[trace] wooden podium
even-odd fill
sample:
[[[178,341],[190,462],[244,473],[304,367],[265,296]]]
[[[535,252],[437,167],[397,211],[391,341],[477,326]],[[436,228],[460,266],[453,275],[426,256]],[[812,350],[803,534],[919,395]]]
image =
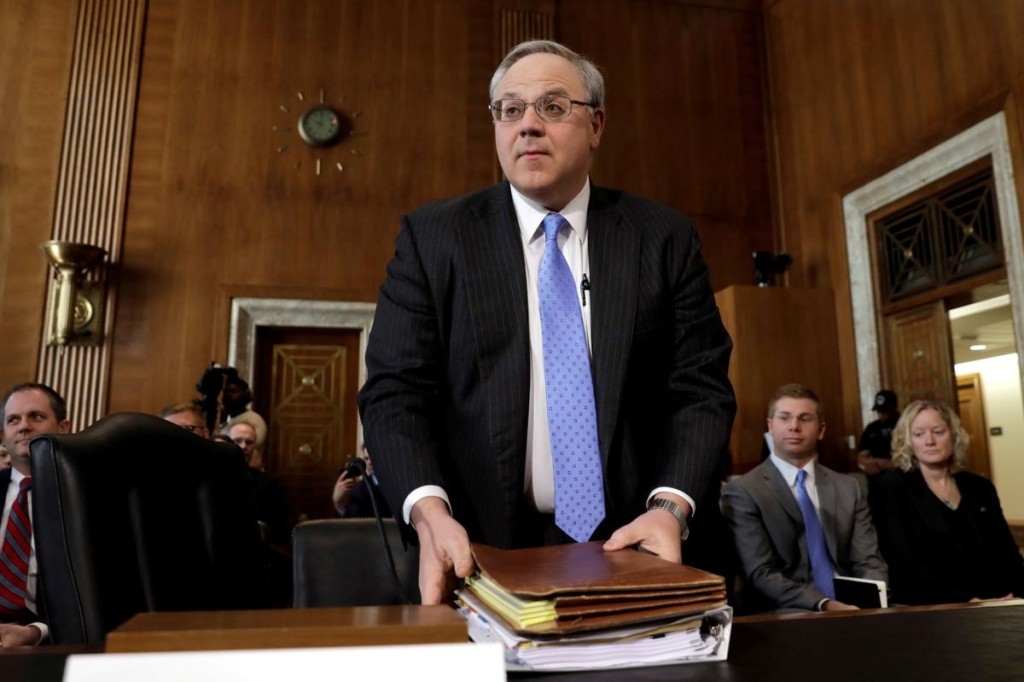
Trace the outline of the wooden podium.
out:
[[[232,650],[451,643],[468,642],[467,624],[450,606],[401,606],[290,609],[245,611],[140,613],[107,635],[105,651],[109,653]]]
[[[734,342],[729,374],[737,399],[737,414],[730,442],[733,474],[744,474],[760,462],[766,428],[767,404],[777,388],[790,382],[807,385],[820,397],[825,408],[826,421],[834,425],[834,431],[827,430],[822,456],[824,464],[846,472],[848,458],[842,431],[841,382],[836,331],[835,301],[833,291],[827,288],[731,286],[714,294],[724,322]]]

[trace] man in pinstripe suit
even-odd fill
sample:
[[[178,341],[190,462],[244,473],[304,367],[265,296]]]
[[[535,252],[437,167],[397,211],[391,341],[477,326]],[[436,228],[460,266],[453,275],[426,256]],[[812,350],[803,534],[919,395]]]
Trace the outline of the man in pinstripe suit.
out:
[[[538,269],[544,249],[543,217],[559,212],[568,222],[558,235],[558,245],[576,281],[591,361],[606,515],[592,536],[612,551],[635,545],[677,563],[690,519],[693,532],[686,549],[687,562],[714,568],[720,525],[716,498],[736,402],[726,374],[731,345],[714,302],[693,222],[662,204],[589,184],[589,156],[598,147],[605,123],[603,78],[593,64],[555,42],[533,41],[513,48],[490,82],[496,147],[507,182],[463,197],[434,203],[405,217],[380,295],[366,356],[369,377],[358,398],[366,437],[383,488],[406,531],[414,527],[421,547],[420,587],[424,603],[438,603],[451,576],[466,577],[473,569],[469,540],[501,547],[531,546],[569,541],[553,522],[554,490],[537,290]]]

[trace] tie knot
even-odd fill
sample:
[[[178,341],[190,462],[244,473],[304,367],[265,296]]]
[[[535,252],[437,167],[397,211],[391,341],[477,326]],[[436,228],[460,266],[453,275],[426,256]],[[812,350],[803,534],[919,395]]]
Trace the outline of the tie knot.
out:
[[[24,477],[20,483],[20,490],[24,491],[31,490],[32,486],[32,477]]]
[[[548,214],[543,221],[543,225],[545,232],[545,237],[546,241],[550,241],[556,239],[563,226],[567,224],[567,220],[559,214]]]
[[[800,469],[797,474],[797,482],[799,486],[804,487],[807,476],[806,470]]]

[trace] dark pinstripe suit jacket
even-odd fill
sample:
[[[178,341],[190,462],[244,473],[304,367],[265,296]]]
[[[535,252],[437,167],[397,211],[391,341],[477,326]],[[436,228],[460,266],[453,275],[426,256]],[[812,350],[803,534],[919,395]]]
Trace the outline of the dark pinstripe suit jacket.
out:
[[[450,496],[454,514],[474,540],[500,547],[512,547],[523,497],[530,382],[527,298],[523,246],[507,182],[459,198],[433,203],[405,217],[379,298],[366,355],[368,379],[359,396],[365,439],[383,489],[397,513],[409,491],[426,484],[442,485]],[[736,402],[726,373],[732,345],[715,304],[693,222],[666,206],[622,192],[592,187],[588,216],[593,363],[600,446],[605,475],[607,522],[601,527],[613,529],[642,514],[647,494],[656,486],[673,486],[693,496],[699,509],[694,522],[713,517]]]

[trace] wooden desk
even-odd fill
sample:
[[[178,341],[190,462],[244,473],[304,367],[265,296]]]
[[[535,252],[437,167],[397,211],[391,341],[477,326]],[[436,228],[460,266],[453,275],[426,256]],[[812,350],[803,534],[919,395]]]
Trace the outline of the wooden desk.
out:
[[[106,652],[201,651],[281,648],[368,646],[383,644],[413,644],[464,643],[468,638],[466,622],[448,606],[422,606],[421,605],[205,612],[167,612],[138,614],[106,637]]]
[[[1007,602],[797,615],[738,618],[734,623],[727,662],[590,673],[569,673],[525,676],[530,680],[549,680],[561,682],[610,682],[614,680],[684,682],[692,680],[739,682],[875,682],[922,680],[928,682],[995,682],[1024,680],[1024,601]],[[522,679],[520,675],[510,675],[510,679]]]
[[[587,673],[563,673],[544,675],[510,674],[510,680],[551,680],[555,682],[653,681],[792,682],[827,680],[839,682],[881,682],[892,680],[995,682],[1024,680],[1024,603],[1019,602],[940,607],[915,607],[872,612],[736,619],[733,627],[730,655],[727,662]],[[90,652],[88,648],[43,647],[33,652],[0,652],[0,676],[4,682],[61,682],[65,659],[69,653]]]

